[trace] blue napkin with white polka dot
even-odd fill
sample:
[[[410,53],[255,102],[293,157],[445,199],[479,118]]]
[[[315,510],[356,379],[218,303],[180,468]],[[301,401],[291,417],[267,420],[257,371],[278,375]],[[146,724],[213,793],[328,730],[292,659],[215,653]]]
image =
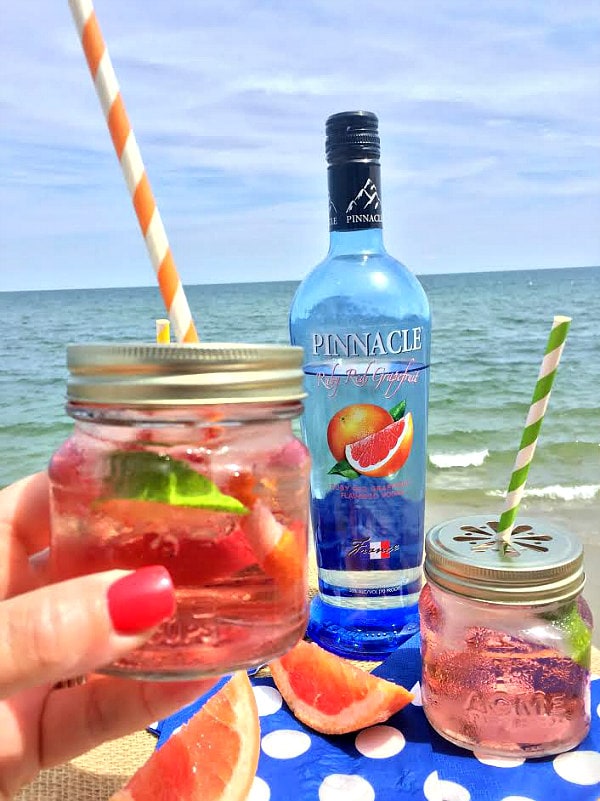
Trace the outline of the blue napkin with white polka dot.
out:
[[[252,678],[261,722],[261,752],[257,775],[247,801],[406,801],[600,801],[600,676],[592,680],[592,725],[588,737],[575,749],[559,756],[533,760],[511,759],[481,761],[470,752],[452,745],[433,731],[427,722],[420,704],[420,660],[419,639],[417,635],[409,640],[373,672],[377,675],[403,685],[415,694],[414,701],[383,724],[343,736],[320,735],[297,721],[286,706],[270,678]],[[159,724],[159,746],[200,707],[218,688]]]

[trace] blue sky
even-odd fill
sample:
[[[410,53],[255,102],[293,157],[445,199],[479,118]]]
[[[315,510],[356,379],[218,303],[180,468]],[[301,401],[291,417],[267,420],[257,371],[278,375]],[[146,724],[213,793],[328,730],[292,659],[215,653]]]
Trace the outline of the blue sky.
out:
[[[596,0],[497,1],[356,0],[219,0],[97,0],[95,7],[184,284],[302,278],[327,250],[327,213],[324,124],[328,114],[357,107],[374,111],[380,116],[384,224],[387,249],[417,273],[600,264],[600,12]],[[0,290],[152,284],[155,280],[65,0],[4,3],[0,33]]]

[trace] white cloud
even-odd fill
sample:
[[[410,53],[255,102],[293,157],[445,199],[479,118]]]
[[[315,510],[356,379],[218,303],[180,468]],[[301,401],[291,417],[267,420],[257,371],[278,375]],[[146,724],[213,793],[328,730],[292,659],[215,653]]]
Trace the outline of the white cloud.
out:
[[[264,258],[255,248],[257,226],[269,227],[259,244],[284,257],[286,274],[293,279],[306,271],[310,234],[318,239],[325,225],[323,131],[327,115],[346,108],[371,108],[381,116],[385,212],[388,245],[400,256],[408,251],[417,270],[432,268],[432,253],[443,253],[450,240],[456,255],[451,269],[490,266],[555,266],[600,261],[599,196],[600,15],[594,2],[524,4],[518,0],[403,2],[340,0],[277,5],[266,0],[159,3],[155,0],[97,0],[96,9],[155,192],[173,242],[180,241],[184,260],[200,245],[197,230],[217,247],[218,274],[226,281],[261,273]],[[89,258],[101,260],[103,237],[139,236],[67,5],[32,0],[29,4],[9,3],[2,13],[0,97],[1,245],[32,267],[26,280],[35,284],[41,242],[60,234],[60,272],[78,278],[79,260],[69,256],[69,237],[87,237],[97,243]],[[522,229],[523,203],[530,226],[546,223],[554,230],[545,247]],[[512,246],[498,253],[497,216],[520,243],[522,264]],[[138,265],[135,280],[152,281],[150,268]],[[577,217],[578,244],[564,222]],[[247,255],[243,269],[237,269],[245,243]],[[445,221],[427,218],[444,208]],[[470,220],[479,220],[474,244]],[[46,246],[45,260],[58,260]],[[487,217],[480,206],[494,204]],[[0,289],[7,279],[3,264]]]

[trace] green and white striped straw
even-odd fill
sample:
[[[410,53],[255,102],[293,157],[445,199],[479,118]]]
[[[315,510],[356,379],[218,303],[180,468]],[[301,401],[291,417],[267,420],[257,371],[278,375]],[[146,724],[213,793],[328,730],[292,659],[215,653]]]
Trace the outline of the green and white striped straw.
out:
[[[509,544],[530,467],[535,451],[541,426],[547,407],[552,387],[571,321],[571,317],[555,316],[536,384],[510,481],[504,505],[504,509],[500,517],[498,528],[498,536],[504,543]]]

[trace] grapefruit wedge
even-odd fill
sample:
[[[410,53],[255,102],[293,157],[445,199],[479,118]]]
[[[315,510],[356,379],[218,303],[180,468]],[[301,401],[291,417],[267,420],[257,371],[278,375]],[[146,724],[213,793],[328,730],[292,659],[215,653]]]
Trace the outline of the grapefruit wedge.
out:
[[[300,523],[289,528],[279,522],[265,503],[257,499],[250,512],[240,523],[255,553],[261,568],[283,588],[292,588],[295,592],[301,584],[304,588],[306,573],[306,534],[304,526]]]
[[[192,532],[196,538],[203,537],[209,539],[214,538],[214,531],[225,527],[225,523],[219,523],[220,520],[224,521],[240,518],[241,514],[196,507],[172,505],[165,502],[127,498],[113,498],[97,501],[93,507],[95,511],[112,517],[122,525],[130,527],[136,531],[149,531],[182,529]]]
[[[377,477],[388,476],[398,471],[404,464],[408,458],[412,446],[414,430],[412,414],[408,412],[405,416],[377,431],[353,443],[347,445],[345,449],[345,457],[352,468],[362,475]]]
[[[315,644],[302,641],[284,656],[270,663],[271,674],[279,691],[295,716],[303,723],[316,731],[326,734],[342,734],[352,732],[384,721],[407,705],[414,697],[412,693],[400,686],[361,670],[350,662],[324,650]]]
[[[257,769],[260,744],[260,726],[254,694],[246,673],[238,672],[220,691],[210,698],[204,706],[177,732],[166,741],[133,776],[126,786],[111,797],[110,801],[246,801]]]

